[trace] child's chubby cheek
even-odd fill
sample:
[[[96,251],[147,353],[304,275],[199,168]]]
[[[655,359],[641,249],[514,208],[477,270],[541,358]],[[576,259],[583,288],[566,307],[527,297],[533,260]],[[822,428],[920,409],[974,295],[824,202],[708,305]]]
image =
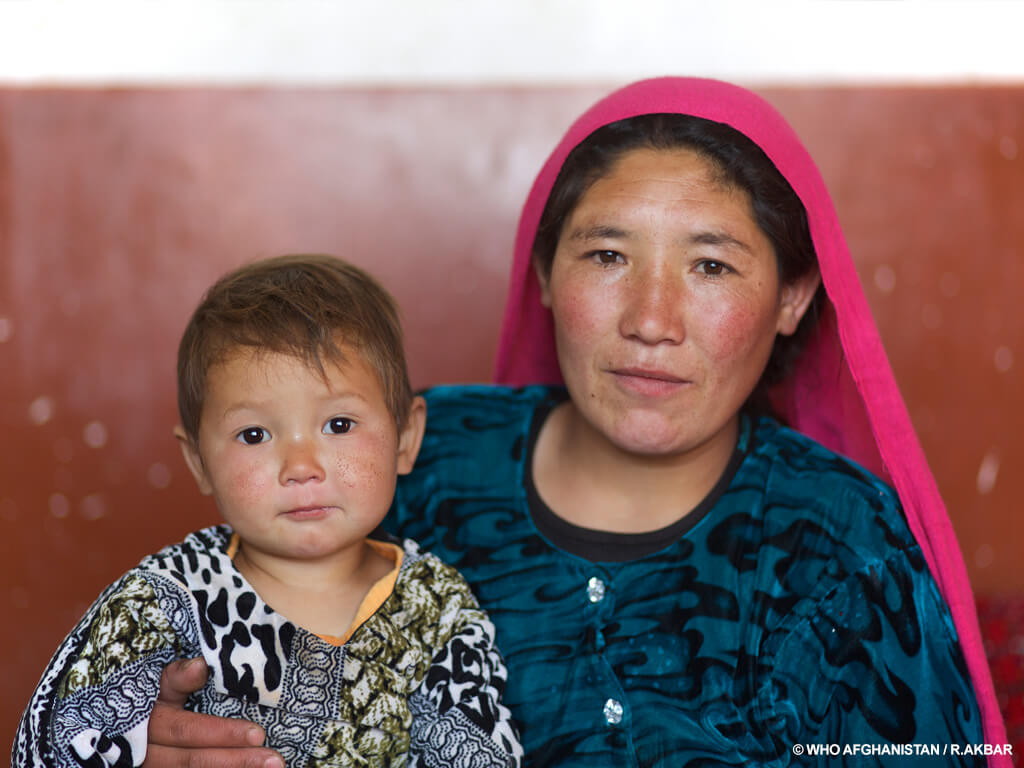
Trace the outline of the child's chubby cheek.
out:
[[[277,472],[270,467],[264,466],[258,462],[250,462],[238,467],[226,475],[222,484],[223,490],[239,501],[252,503],[267,498],[267,494],[278,482]]]
[[[354,461],[348,458],[338,458],[335,463],[334,474],[336,481],[341,488],[351,491],[367,487],[378,473],[374,471],[374,465],[372,461]]]
[[[336,457],[334,464],[334,479],[339,489],[369,501],[379,502],[378,497],[384,497],[389,506],[396,482],[397,465],[396,440],[386,435],[372,435],[365,438],[357,449]]]

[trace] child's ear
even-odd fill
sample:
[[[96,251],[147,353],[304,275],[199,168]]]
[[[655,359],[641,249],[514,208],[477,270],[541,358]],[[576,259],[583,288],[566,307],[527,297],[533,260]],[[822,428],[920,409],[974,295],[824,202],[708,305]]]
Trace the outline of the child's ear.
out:
[[[181,425],[177,425],[174,429],[174,435],[180,445],[185,462],[196,481],[201,493],[205,495],[210,495],[213,489],[206,472],[202,459],[194,442],[190,439]]]
[[[398,474],[407,474],[412,470],[421,445],[424,433],[427,410],[425,401],[420,395],[413,398],[405,425],[399,432],[398,458],[397,467]]]

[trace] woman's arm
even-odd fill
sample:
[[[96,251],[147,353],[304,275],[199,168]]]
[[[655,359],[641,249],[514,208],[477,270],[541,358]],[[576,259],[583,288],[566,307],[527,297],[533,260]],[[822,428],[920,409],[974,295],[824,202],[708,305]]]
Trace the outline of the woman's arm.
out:
[[[929,765],[983,766],[986,758],[969,752],[984,741],[979,710],[949,611],[927,569],[918,548],[863,567],[843,580],[792,630],[770,662],[774,667],[774,690],[786,692],[785,708],[792,714],[782,738],[784,750],[802,750],[799,763],[827,765],[848,755],[850,764],[863,760],[875,765],[898,766],[918,756],[928,756]],[[811,750],[831,749],[813,756]]]
[[[284,768],[283,760],[275,751],[260,747],[264,741],[264,731],[249,721],[223,718],[186,711],[182,708],[188,696],[203,686],[208,676],[207,666],[201,658],[173,662],[164,669],[160,685],[160,696],[151,714],[148,735],[148,748],[144,768],[268,768]]]

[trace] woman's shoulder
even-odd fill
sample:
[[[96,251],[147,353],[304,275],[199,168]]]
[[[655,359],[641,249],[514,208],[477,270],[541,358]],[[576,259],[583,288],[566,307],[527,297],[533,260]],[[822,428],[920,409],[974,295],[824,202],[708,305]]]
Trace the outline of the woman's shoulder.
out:
[[[437,516],[457,505],[467,503],[479,512],[476,504],[497,505],[504,509],[517,508],[524,493],[522,480],[531,427],[548,402],[553,404],[564,398],[564,390],[542,386],[517,388],[483,385],[433,387],[422,394],[427,401],[427,427],[412,473],[399,477],[395,500],[386,528],[420,540],[431,549],[440,549],[438,531],[444,527]]]
[[[842,546],[856,547],[868,559],[888,556],[898,550],[917,549],[917,544],[908,526],[898,494],[889,484],[855,462],[833,451],[811,438],[768,418],[761,418],[756,422],[747,471],[758,476],[758,483],[764,493],[764,509],[774,511],[774,516],[803,521],[805,528],[815,527]]]
[[[433,422],[449,422],[470,419],[478,419],[486,423],[495,418],[529,412],[548,401],[557,402],[565,397],[563,388],[543,385],[534,385],[522,387],[514,387],[486,384],[462,384],[458,385],[438,385],[420,392],[428,406],[428,430]]]
[[[899,500],[895,491],[888,483],[854,461],[830,449],[821,443],[768,417],[761,417],[755,421],[751,452],[770,468],[776,489],[788,488],[799,492],[805,489],[843,489],[875,499],[880,503],[899,507]]]
[[[801,702],[828,702],[815,717],[773,718],[787,731],[776,736],[787,744],[802,740],[811,719],[820,723],[821,733],[840,726],[851,742],[905,742],[949,739],[947,728],[980,740],[978,715],[952,618],[904,515],[898,495],[884,480],[806,436],[764,419],[756,427],[757,442],[750,454],[759,460],[764,497],[758,518],[733,523],[730,533],[747,535],[740,562],[765,578],[755,583],[763,641],[757,649],[758,663],[771,670],[769,691],[784,691],[765,711],[788,714]],[[836,704],[849,689],[860,693],[844,705]]]
[[[535,414],[548,403],[554,404],[565,398],[562,389],[544,386],[534,386],[515,388],[490,385],[448,385],[431,388],[422,393],[427,403],[427,421],[425,434],[416,471],[438,462],[451,465],[457,473],[481,462],[493,469],[508,455],[520,455]]]

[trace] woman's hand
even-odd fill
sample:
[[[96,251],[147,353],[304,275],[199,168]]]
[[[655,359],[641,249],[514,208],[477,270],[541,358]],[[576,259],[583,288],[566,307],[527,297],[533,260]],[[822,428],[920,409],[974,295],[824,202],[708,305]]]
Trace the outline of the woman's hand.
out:
[[[161,679],[161,691],[149,721],[149,741],[144,768],[270,768],[284,768],[284,761],[275,751],[261,747],[266,736],[259,726],[244,720],[223,718],[186,711],[182,708],[189,695],[203,686],[207,679],[208,668],[201,658],[172,662],[164,669]]]

